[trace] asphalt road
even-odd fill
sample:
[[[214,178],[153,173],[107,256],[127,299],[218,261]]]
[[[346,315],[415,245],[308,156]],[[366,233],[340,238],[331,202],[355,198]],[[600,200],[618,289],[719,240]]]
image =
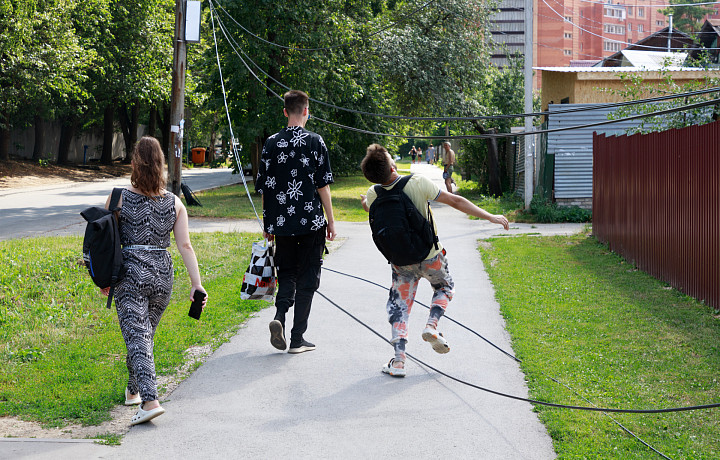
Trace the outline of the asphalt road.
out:
[[[33,236],[53,236],[69,234],[82,234],[86,223],[79,213],[88,206],[99,206],[104,204],[113,187],[129,186],[129,176],[121,178],[99,181],[49,186],[0,189],[0,240]],[[240,176],[232,173],[230,169],[212,169],[198,168],[183,171],[183,181],[194,191],[198,191],[241,182]]]

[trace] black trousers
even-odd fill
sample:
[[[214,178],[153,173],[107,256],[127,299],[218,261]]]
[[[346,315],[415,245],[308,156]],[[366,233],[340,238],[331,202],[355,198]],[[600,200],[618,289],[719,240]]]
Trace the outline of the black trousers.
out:
[[[285,315],[291,307],[295,307],[293,326],[291,330],[290,343],[295,344],[301,341],[306,330],[314,294],[319,287],[321,271],[323,251],[325,247],[325,228],[305,235],[293,236],[275,236],[276,248],[275,260],[278,271],[278,289],[275,303],[277,310],[275,318],[285,324]]]

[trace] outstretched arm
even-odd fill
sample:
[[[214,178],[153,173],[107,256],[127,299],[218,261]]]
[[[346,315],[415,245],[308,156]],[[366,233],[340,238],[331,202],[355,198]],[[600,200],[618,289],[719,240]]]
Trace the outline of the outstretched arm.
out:
[[[441,191],[435,201],[450,205],[452,207],[466,214],[490,221],[490,222],[502,225],[506,231],[509,229],[509,224],[507,219],[502,215],[493,215],[475,205],[464,197],[448,193],[444,191]]]

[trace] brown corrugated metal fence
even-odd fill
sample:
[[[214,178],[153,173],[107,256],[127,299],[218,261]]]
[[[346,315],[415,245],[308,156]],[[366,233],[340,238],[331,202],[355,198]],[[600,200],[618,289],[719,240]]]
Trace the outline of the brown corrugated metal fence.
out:
[[[599,241],[608,243],[609,247],[642,270],[695,298],[702,300],[716,310],[720,309],[720,122],[655,133],[617,136],[593,135],[593,232]]]

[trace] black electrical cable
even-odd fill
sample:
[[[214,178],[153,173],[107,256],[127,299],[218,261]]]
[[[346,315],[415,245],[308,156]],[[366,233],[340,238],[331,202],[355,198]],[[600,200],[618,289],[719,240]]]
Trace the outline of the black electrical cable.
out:
[[[449,379],[473,388],[506,398],[550,407],[578,410],[597,412],[648,414],[678,412],[707,409],[720,407],[720,403],[657,409],[622,409],[593,407],[559,404],[536,400],[508,394],[477,385],[450,375],[430,365],[408,353],[407,356],[419,364]],[[391,344],[386,338],[358,318],[323,294],[319,291],[316,293],[331,304],[346,314],[386,342],[386,343]]]
[[[401,15],[400,20],[394,22],[378,30],[358,39],[352,40],[347,43],[328,47],[308,48],[293,47],[279,44],[269,41],[253,33],[243,26],[228,13],[219,3],[218,6],[234,23],[244,31],[256,39],[269,45],[284,49],[295,51],[321,51],[337,49],[338,48],[348,46],[354,43],[363,41],[381,33],[391,28],[425,8],[437,0],[429,0],[429,1],[407,14]],[[209,1],[212,7],[212,0]]]
[[[317,104],[338,110],[356,114],[391,119],[422,121],[461,121],[507,119],[542,116],[546,115],[577,112],[599,109],[651,103],[712,93],[720,91],[720,86],[712,88],[631,101],[601,104],[590,106],[570,108],[553,111],[546,111],[512,114],[491,115],[463,117],[458,116],[436,117],[418,117],[382,114],[357,110],[335,105],[310,97],[309,100]],[[220,28],[224,30],[224,34],[234,52],[242,61],[243,59],[238,53],[242,53],[249,62],[261,73],[281,87],[287,90],[291,88],[274,78],[263,69],[246,53],[240,49],[240,45],[233,38],[220,19],[216,16]]]
[[[703,107],[720,103],[720,98],[688,105],[681,107],[676,107],[648,113],[635,115],[613,120],[608,120],[594,123],[558,128],[510,133],[487,134],[477,135],[459,135],[449,136],[453,139],[472,139],[505,138],[563,131],[592,127],[661,115]],[[364,134],[368,134],[376,136],[409,139],[436,139],[440,140],[449,138],[445,136],[413,136],[375,132],[352,127],[329,121],[312,115],[311,118],[336,127]],[[270,88],[267,84],[263,82],[240,55],[235,53],[253,77],[275,96],[282,100],[282,97]],[[227,31],[218,20],[223,35],[230,41]]]
[[[443,318],[465,329],[471,333],[477,336],[488,344],[518,363],[522,362],[521,360],[510,353],[504,350],[477,332],[459,322],[447,315],[443,315]],[[323,266],[323,269],[331,272],[362,281],[376,286],[389,291],[388,288],[378,283],[356,276],[337,271]],[[428,309],[431,308],[427,305],[417,300],[414,302]]]
[[[450,139],[469,139],[510,138],[514,137],[557,132],[587,128],[643,118],[646,118],[694,109],[717,104],[720,104],[720,98],[707,101],[691,104],[685,106],[672,108],[610,120],[580,125],[575,125],[566,127],[507,133],[472,135],[432,136],[417,136],[381,133],[365,130],[344,125],[326,120],[313,116],[313,118],[325,123],[341,128],[363,134],[386,137],[408,139],[431,139],[435,140]]]
[[[443,318],[465,329],[480,338],[488,344],[508,357],[521,364],[522,360],[509,353],[479,333],[459,322],[447,315],[443,315]],[[602,412],[606,416],[624,431],[636,439],[641,443],[662,457],[670,460],[670,458],[645,441],[617,420],[608,413]],[[542,370],[538,371],[545,377],[569,390],[578,397],[582,399],[590,405],[597,406],[573,388],[557,379],[544,373]],[[380,284],[364,278],[335,270],[322,266],[323,269],[337,274],[362,281],[377,286],[389,292],[388,288]],[[429,309],[431,307],[415,299],[415,303]]]

